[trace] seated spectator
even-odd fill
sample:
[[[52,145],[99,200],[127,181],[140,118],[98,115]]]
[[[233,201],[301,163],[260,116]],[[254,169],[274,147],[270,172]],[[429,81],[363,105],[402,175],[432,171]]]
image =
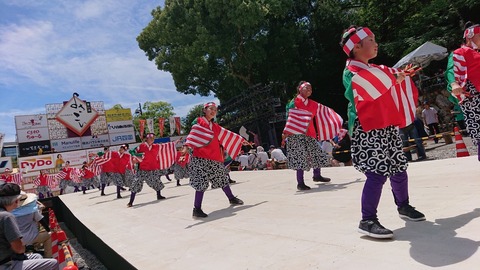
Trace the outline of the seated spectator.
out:
[[[347,130],[345,129],[341,129],[339,133],[331,142],[333,146],[332,153],[332,166],[340,166],[340,163],[342,163],[346,166],[350,166],[352,165],[352,161],[350,149],[351,145],[351,140]]]
[[[287,158],[286,156],[280,148],[274,148],[271,152],[271,157],[273,161],[273,168],[276,169],[286,169]]]
[[[244,170],[248,165],[248,155],[246,155],[242,149],[240,155],[236,158],[236,162],[237,161],[240,163],[239,170]]]
[[[9,183],[0,185],[0,269],[24,269],[47,270],[59,269],[58,263],[56,259],[43,259],[41,255],[36,253],[25,254],[25,247],[21,240],[23,236],[22,236],[14,215],[10,212],[18,206],[21,197],[20,192],[20,188],[17,184]]]
[[[246,169],[249,170],[256,170],[258,166],[259,160],[257,156],[256,151],[253,149],[251,149],[248,154],[248,165]]]
[[[257,167],[258,169],[262,170],[266,169],[267,165],[268,158],[268,154],[265,152],[263,147],[262,146],[258,146],[257,149],[257,156],[259,160]]]
[[[19,207],[13,210],[12,213],[16,218],[19,229],[23,236],[22,241],[25,246],[33,245],[41,245],[43,248],[45,258],[52,258],[52,244],[50,230],[47,219],[43,216],[41,212],[44,207],[39,201],[38,203],[36,194],[30,193],[26,194],[23,194],[21,198]],[[39,224],[41,224],[45,230],[41,232],[39,230]]]

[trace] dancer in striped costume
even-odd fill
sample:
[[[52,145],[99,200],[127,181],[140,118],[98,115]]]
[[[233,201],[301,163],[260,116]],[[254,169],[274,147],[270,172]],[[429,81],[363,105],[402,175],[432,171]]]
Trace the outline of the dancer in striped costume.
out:
[[[195,194],[193,214],[193,218],[204,218],[209,216],[201,210],[204,193],[211,183],[212,188],[221,188],[229,200],[231,205],[242,205],[243,201],[234,196],[231,190],[229,183],[228,173],[224,165],[224,156],[222,147],[228,152],[230,156],[236,156],[240,150],[242,143],[246,143],[242,137],[221,127],[213,121],[217,113],[217,105],[213,102],[205,103],[203,111],[204,116],[197,119],[197,123],[193,126],[187,138],[185,145],[194,150],[189,164],[190,174],[190,184],[195,190]],[[187,151],[185,147],[183,151]]]
[[[359,232],[375,238],[393,238],[393,232],[387,229],[380,224],[377,217],[377,209],[383,186],[389,176],[395,201],[400,216],[414,221],[425,220],[425,216],[409,204],[407,164],[406,158],[402,151],[402,142],[399,134],[398,127],[404,127],[413,121],[413,114],[416,103],[415,98],[416,89],[407,75],[411,70],[405,71],[369,64],[369,60],[376,58],[378,47],[374,34],[367,28],[353,26],[344,32],[341,43],[345,52],[349,56],[343,77],[343,82],[346,89],[345,96],[350,102],[348,106],[349,128],[352,141],[351,149],[353,162],[356,169],[364,173],[367,178],[363,190],[361,202],[362,218],[359,225]]]
[[[130,200],[126,207],[132,207],[135,199],[136,194],[142,190],[144,181],[153,189],[156,191],[157,200],[165,199],[165,197],[161,195],[161,190],[166,186],[160,181],[161,170],[168,168],[172,165],[175,159],[176,150],[175,146],[176,142],[174,142],[159,144],[154,143],[155,135],[152,133],[148,133],[146,137],[145,141],[136,148],[136,154],[142,154],[142,157],[136,160],[140,161],[137,173],[130,188],[131,192]]]
[[[450,55],[446,72],[447,88],[456,99],[451,99],[454,103],[459,104],[465,117],[465,124],[474,144],[476,144],[478,149],[478,159],[480,162],[480,25],[469,22],[465,25],[464,38],[465,43],[458,49],[457,49]]]
[[[49,197],[53,197],[53,194],[51,192],[51,187],[54,187],[56,183],[55,182],[54,175],[51,175],[47,174],[46,170],[41,170],[40,173],[34,181],[35,186],[37,187],[36,189],[40,199],[49,198]]]
[[[294,107],[288,111],[288,115],[287,122],[282,137],[286,139],[288,166],[291,169],[296,170],[297,184],[297,189],[302,191],[311,189],[304,183],[304,171],[308,171],[313,167],[313,181],[318,182],[330,182],[330,178],[321,176],[321,167],[327,166],[328,162],[326,154],[321,149],[317,139],[322,141],[333,139],[340,128],[342,124],[342,118],[331,109],[308,98],[312,95],[312,88],[311,84],[305,81],[301,81],[297,88],[298,95],[294,100]]]

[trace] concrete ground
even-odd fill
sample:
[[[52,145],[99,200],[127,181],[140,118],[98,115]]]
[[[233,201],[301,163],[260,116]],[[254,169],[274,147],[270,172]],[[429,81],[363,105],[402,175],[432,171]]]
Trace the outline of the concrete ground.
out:
[[[311,171],[306,173],[306,183],[313,189],[306,192],[296,191],[295,171],[289,170],[232,172],[232,178],[238,181],[232,187],[233,193],[246,202],[244,206],[231,207],[222,190],[208,190],[205,195],[202,208],[210,216],[202,220],[191,219],[194,191],[183,179],[183,186],[177,187],[174,182],[167,182],[162,194],[168,199],[156,202],[154,191],[145,185],[143,191],[137,195],[134,207],[126,208],[128,193],[123,191],[124,199],[116,199],[114,187],[107,187],[107,196],[101,197],[98,191],[87,191],[86,195],[78,193],[62,195],[61,199],[82,222],[138,269],[431,269],[479,269],[480,257],[478,250],[480,243],[480,164],[476,156],[411,163],[408,168],[411,204],[426,215],[427,220],[420,222],[405,221],[399,218],[388,183],[384,186],[384,192],[378,210],[380,221],[386,227],[394,231],[394,240],[375,240],[358,233],[357,228],[360,217],[360,199],[365,177],[352,167],[322,168],[322,175],[333,178],[329,184],[316,184],[311,181]]]

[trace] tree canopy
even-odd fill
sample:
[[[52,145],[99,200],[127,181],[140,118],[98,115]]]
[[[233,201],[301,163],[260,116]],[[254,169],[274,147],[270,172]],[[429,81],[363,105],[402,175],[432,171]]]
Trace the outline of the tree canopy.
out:
[[[314,90],[312,98],[336,109],[340,114],[345,115],[346,103],[341,77],[346,58],[339,44],[342,31],[350,25],[367,26],[372,29],[379,44],[379,55],[373,62],[392,65],[404,55],[426,41],[431,41],[450,50],[461,45],[464,22],[470,20],[480,22],[480,2],[473,0],[311,0],[304,1],[283,0],[165,0],[164,8],[158,7],[152,11],[152,19],[137,38],[139,46],[145,53],[149,60],[154,61],[159,69],[172,74],[178,92],[189,94],[208,95],[212,93],[223,103],[239,95],[245,95],[254,85],[282,84],[286,86],[287,91],[277,88],[278,92],[273,91],[271,95],[285,102],[296,92],[294,86],[302,79],[312,83]]]
[[[143,104],[142,109],[142,114],[138,113],[133,115],[133,120],[136,130],[139,130],[139,119],[154,119],[154,130],[156,135],[159,135],[159,129],[158,118],[166,118],[164,132],[165,137],[169,131],[170,126],[168,121],[169,117],[174,116],[173,107],[170,103],[162,101],[154,102],[148,101]]]

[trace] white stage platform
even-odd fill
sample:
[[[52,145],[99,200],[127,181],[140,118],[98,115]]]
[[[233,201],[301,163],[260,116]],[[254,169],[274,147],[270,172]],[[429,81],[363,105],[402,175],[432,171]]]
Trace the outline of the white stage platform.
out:
[[[322,175],[332,178],[332,182],[325,184],[312,183],[310,171],[305,174],[306,184],[312,187],[311,191],[301,192],[296,190],[295,171],[289,170],[232,172],[231,177],[238,182],[232,186],[233,193],[244,201],[246,205],[231,207],[222,190],[208,190],[205,195],[202,208],[210,216],[202,220],[192,220],[194,192],[185,178],[180,187],[162,177],[166,187],[162,192],[166,200],[157,201],[153,190],[145,184],[142,192],[138,194],[133,208],[126,208],[130,192],[122,192],[123,199],[116,199],[115,187],[106,187],[107,196],[101,196],[98,190],[62,195],[60,199],[80,221],[106,244],[137,269],[414,269],[478,269],[480,262],[480,163],[476,157],[460,158],[411,163],[409,167],[410,203],[426,215],[427,220],[422,222],[410,222],[399,219],[390,189],[389,182],[385,184],[382,199],[378,210],[381,223],[395,232],[394,240],[373,240],[358,233],[357,228],[360,217],[360,199],[365,177],[352,167],[322,168]]]

